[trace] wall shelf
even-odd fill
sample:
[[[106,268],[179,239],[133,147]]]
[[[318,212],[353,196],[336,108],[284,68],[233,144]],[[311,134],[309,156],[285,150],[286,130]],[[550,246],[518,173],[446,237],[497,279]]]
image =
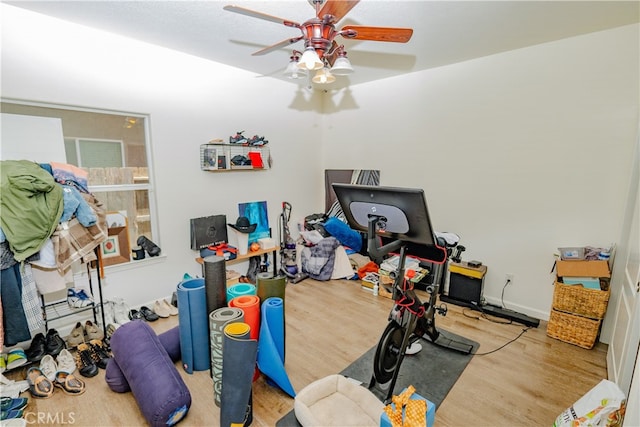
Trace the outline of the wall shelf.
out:
[[[266,170],[270,169],[271,160],[269,146],[256,146],[237,144],[210,143],[200,145],[200,164],[201,170],[215,172],[238,171],[247,171]]]

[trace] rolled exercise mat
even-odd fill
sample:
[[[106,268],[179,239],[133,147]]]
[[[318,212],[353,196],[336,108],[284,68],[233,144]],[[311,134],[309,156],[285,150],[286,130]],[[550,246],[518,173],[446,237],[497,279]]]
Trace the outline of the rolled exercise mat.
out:
[[[219,308],[227,306],[226,291],[226,265],[224,257],[214,256],[208,256],[203,259],[203,273],[205,282],[206,296],[207,315]]]
[[[255,285],[247,283],[239,283],[229,287],[226,292],[227,302],[228,305],[232,299],[239,296],[248,295],[257,295],[257,290]]]
[[[237,322],[244,322],[244,313],[240,308],[228,307],[223,307],[213,311],[209,316],[210,342],[211,363],[214,395],[214,401],[216,406],[220,407],[220,402],[222,386],[223,350],[224,329],[227,324]]]
[[[271,381],[292,397],[295,397],[296,394],[286,372],[284,365],[284,305],[281,298],[271,297],[262,303],[262,324],[259,337],[259,349],[257,360],[259,370]]]
[[[262,303],[271,297],[280,297],[284,302],[285,296],[286,280],[286,276],[280,276],[272,277],[271,273],[263,272],[257,274],[257,294]]]
[[[248,426],[252,419],[252,378],[256,362],[257,349],[258,345],[257,341],[250,338],[250,326],[245,323],[234,322],[227,325],[224,329],[223,354],[222,387],[220,414],[220,423],[221,427],[240,426]]]
[[[247,323],[251,327],[250,335],[251,339],[258,340],[259,336],[260,322],[260,299],[255,295],[242,295],[234,298],[230,301],[229,306],[241,309],[244,314],[244,323]]]
[[[264,303],[268,298],[275,297],[281,298],[283,303],[283,320],[286,325],[285,315],[286,311],[284,306],[285,298],[285,293],[287,281],[285,276],[278,276],[272,277],[271,273],[264,272],[258,273],[257,280],[257,294],[260,299],[261,303]],[[284,348],[283,346],[282,360],[285,360]]]
[[[197,371],[206,370],[210,368],[208,317],[206,305],[205,284],[205,279],[201,278],[195,278],[181,282],[177,287],[177,294],[179,310],[178,316],[180,335],[180,344],[183,366],[187,373],[192,374],[194,370]]]
[[[150,426],[170,426],[179,422],[187,413],[191,405],[191,395],[180,374],[156,334],[147,323],[141,320],[134,320],[120,326],[114,333],[110,341],[113,358],[109,363],[108,368],[114,361],[118,365],[124,376],[142,413]]]

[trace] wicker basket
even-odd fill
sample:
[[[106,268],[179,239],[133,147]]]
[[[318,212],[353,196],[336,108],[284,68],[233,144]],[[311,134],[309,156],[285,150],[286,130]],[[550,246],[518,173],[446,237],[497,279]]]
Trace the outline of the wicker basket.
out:
[[[600,329],[601,319],[593,319],[559,311],[552,309],[550,314],[550,318],[547,327],[547,335],[553,338],[582,347],[590,350],[594,345]]]
[[[602,319],[606,311],[610,295],[610,288],[606,291],[595,289],[591,289],[578,285],[567,285],[556,281],[554,289],[552,307],[556,310],[596,319]]]

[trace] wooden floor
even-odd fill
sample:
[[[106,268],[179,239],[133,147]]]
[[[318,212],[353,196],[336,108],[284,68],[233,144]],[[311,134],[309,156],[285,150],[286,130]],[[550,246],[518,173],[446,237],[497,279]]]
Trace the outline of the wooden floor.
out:
[[[448,316],[437,318],[438,329],[456,333],[480,343],[479,349],[436,413],[436,426],[532,426],[551,425],[558,415],[606,376],[606,345],[598,344],[591,351],[546,337],[546,322],[524,333],[519,339],[490,354],[480,355],[499,348],[518,336],[526,328],[518,324],[505,325],[478,318],[477,313],[450,304]],[[359,281],[335,281],[321,282],[307,280],[300,283],[287,285],[285,301],[286,317],[286,369],[294,389],[299,390],[315,380],[340,371],[376,343],[385,326],[392,300],[374,296],[360,288]],[[146,424],[131,393],[119,394],[110,391],[104,380],[104,370],[97,377],[86,379],[87,391],[84,395],[71,397],[57,391],[49,400],[31,400],[26,410],[27,421],[32,425],[119,426],[142,426]],[[188,375],[177,363],[177,367],[192,394],[192,405],[181,426],[219,426],[219,408],[214,405],[212,381],[207,370]],[[253,426],[272,426],[293,407],[293,399],[278,389],[266,384],[260,377],[253,385]],[[160,333],[177,325],[177,316],[152,323],[155,330]],[[6,375],[12,379],[23,379],[26,369]]]

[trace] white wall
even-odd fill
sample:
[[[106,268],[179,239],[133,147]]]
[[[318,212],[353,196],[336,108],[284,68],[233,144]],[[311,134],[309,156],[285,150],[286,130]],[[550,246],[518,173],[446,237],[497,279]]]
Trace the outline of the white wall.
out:
[[[541,45],[351,88],[359,108],[325,116],[324,161],[326,168],[347,167],[357,162],[358,167],[380,169],[382,185],[425,188],[434,229],[458,233],[467,249],[463,258],[481,260],[488,268],[483,295],[492,302],[499,302],[506,273],[514,273],[514,282],[504,292],[506,306],[547,320],[553,292],[551,271],[557,246],[605,246],[619,239],[638,118],[639,25],[635,25]]]
[[[276,231],[281,201],[291,202],[295,219],[323,210],[323,168],[373,168],[382,170],[382,184],[425,188],[435,229],[459,233],[467,249],[465,259],[479,259],[489,267],[484,294],[491,301],[499,300],[505,273],[515,274],[514,284],[505,291],[506,306],[547,319],[552,293],[550,272],[556,247],[572,245],[607,245],[619,237],[638,114],[638,25],[631,26],[533,47],[401,77],[351,87],[349,103],[336,112],[330,105],[342,101],[343,91],[324,102],[316,96],[303,103],[294,102],[296,86],[149,45],[54,20],[2,4],[2,97],[150,114],[163,259],[129,269],[108,269],[106,296],[123,296],[134,306],[171,293],[184,273],[201,273],[189,245],[189,218],[223,212],[234,222],[239,202],[267,200],[272,225]],[[243,173],[205,173],[198,168],[198,145],[216,137],[225,138],[242,129],[268,137],[275,164],[269,172]]]
[[[136,262],[135,268],[107,267],[105,296],[123,296],[130,305],[138,305],[171,294],[185,273],[201,275],[201,268],[195,261],[196,252],[190,251],[189,218],[225,213],[229,222],[236,222],[239,202],[267,200],[270,223],[277,239],[279,217],[282,200],[292,203],[294,218],[323,209],[323,195],[308,188],[323,189],[323,176],[319,156],[313,155],[320,142],[320,135],[308,132],[318,126],[321,99],[312,98],[309,103],[296,104],[296,109],[288,108],[295,95],[295,86],[201,59],[59,21],[2,4],[2,97],[149,114],[160,228],[160,243],[163,258]],[[270,171],[214,173],[199,171],[199,145],[215,138],[226,139],[241,129],[248,135],[264,135],[268,140],[274,163]]]

